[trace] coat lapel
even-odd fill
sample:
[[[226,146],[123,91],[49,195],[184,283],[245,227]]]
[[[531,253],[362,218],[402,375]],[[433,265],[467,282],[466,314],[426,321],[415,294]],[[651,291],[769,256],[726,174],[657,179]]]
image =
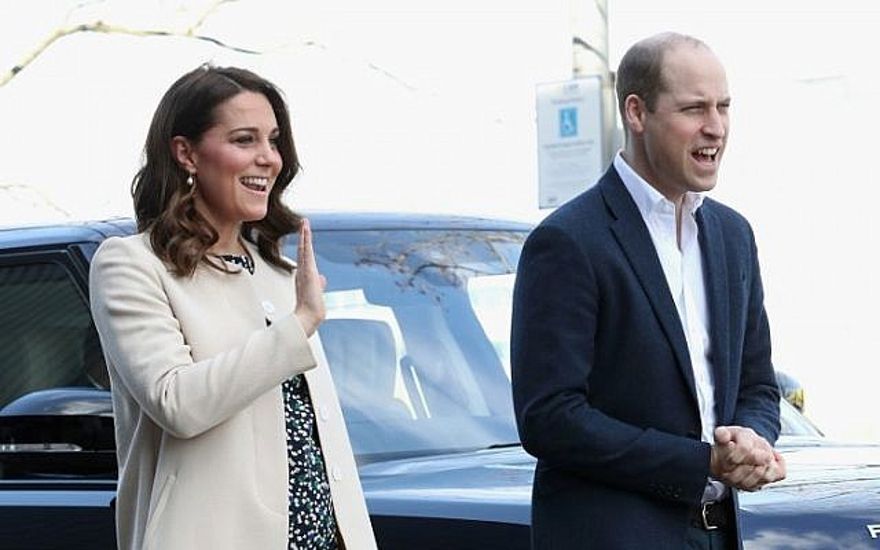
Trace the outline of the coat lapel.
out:
[[[704,265],[704,278],[710,318],[711,360],[713,374],[717,421],[721,424],[727,417],[725,394],[728,384],[729,314],[729,285],[724,242],[720,223],[708,204],[704,203],[697,213],[700,244]]]
[[[685,379],[694,403],[697,403],[694,377],[682,325],[652,240],[642,217],[635,203],[615,170],[611,167],[599,183],[601,192],[615,220],[609,225],[645,292],[664,333],[672,348],[682,375]]]

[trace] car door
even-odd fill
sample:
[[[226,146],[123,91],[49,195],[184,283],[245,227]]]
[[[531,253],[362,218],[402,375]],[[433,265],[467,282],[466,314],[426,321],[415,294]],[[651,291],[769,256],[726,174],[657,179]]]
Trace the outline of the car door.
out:
[[[60,414],[26,408],[29,397],[57,388],[75,388],[109,394],[109,383],[96,331],[92,322],[87,299],[88,258],[95,244],[66,244],[0,251],[0,548],[28,547],[33,548],[115,548],[113,509],[116,482],[115,461],[108,472],[96,472],[93,466],[94,450],[67,442],[63,437],[46,436],[45,440],[34,440],[32,436],[44,427],[69,426],[71,421]],[[51,429],[47,433],[62,433]]]

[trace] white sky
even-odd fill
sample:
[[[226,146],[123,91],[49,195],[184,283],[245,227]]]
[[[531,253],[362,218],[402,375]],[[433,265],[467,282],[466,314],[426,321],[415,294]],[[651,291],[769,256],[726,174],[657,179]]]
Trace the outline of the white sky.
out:
[[[158,99],[177,76],[205,61],[247,66],[275,81],[286,93],[291,106],[295,137],[306,169],[291,198],[297,207],[308,209],[448,211],[538,218],[534,85],[571,76],[570,0],[311,0],[297,1],[243,0],[215,11],[200,31],[231,44],[267,52],[260,56],[243,55],[187,38],[150,38],[79,33],[59,40],[0,91],[0,188],[0,223],[131,215],[129,183],[136,169],[147,126]],[[630,42],[658,31],[676,30],[702,37],[725,62],[734,99],[731,141],[716,196],[747,215],[755,227],[761,254],[777,366],[798,377],[806,385],[808,413],[833,436],[880,439],[875,390],[880,384],[874,343],[878,341],[878,272],[875,266],[877,175],[871,164],[854,162],[848,151],[872,147],[879,120],[880,77],[876,76],[873,43],[880,21],[880,6],[867,0],[739,1],[720,9],[714,2],[677,0],[609,0],[612,68]],[[7,71],[58,26],[98,20],[133,28],[186,28],[208,1],[92,2],[69,14],[76,1],[0,2],[0,73]]]

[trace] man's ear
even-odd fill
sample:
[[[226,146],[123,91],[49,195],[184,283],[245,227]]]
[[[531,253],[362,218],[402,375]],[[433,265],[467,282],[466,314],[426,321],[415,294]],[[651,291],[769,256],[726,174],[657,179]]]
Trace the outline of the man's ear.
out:
[[[640,97],[634,94],[629,94],[624,101],[624,105],[625,123],[633,134],[639,134],[644,131],[645,117],[647,111],[645,103]]]
[[[172,155],[182,168],[191,174],[195,174],[197,170],[193,145],[188,138],[181,136],[174,136],[170,144]]]

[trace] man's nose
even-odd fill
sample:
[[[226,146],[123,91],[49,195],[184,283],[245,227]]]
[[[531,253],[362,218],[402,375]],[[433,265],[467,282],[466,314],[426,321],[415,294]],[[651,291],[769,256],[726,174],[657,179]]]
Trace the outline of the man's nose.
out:
[[[728,119],[726,114],[722,113],[716,108],[712,108],[707,113],[705,122],[702,130],[707,134],[713,137],[722,138],[726,136]]]

